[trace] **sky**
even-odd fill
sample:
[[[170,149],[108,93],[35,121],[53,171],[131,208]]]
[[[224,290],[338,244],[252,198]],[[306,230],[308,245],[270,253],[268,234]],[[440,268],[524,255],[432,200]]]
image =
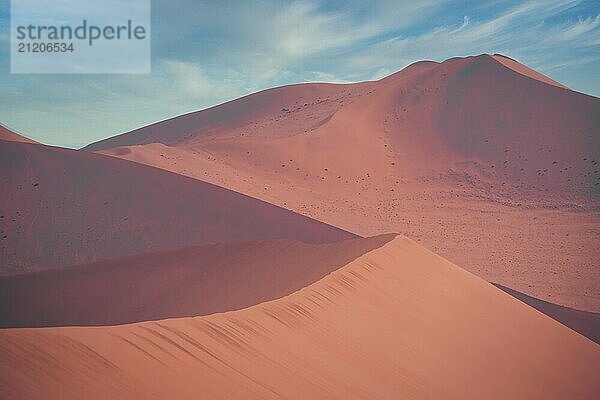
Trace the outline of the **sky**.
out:
[[[239,1],[153,0],[151,14],[151,74],[11,74],[9,54],[10,0],[0,0],[0,123],[42,143],[75,148],[173,116],[207,107],[267,88],[288,84],[314,81],[345,82],[379,79],[419,60],[442,61],[451,57],[491,53],[506,54],[575,90],[600,97],[600,0],[462,1],[453,0],[313,1],[283,1],[267,0]],[[40,0],[40,5],[53,3]]]

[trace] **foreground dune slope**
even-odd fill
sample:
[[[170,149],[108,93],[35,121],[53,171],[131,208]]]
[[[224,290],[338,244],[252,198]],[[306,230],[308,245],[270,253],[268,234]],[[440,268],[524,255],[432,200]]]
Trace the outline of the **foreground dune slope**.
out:
[[[597,372],[600,367],[600,348],[592,342],[404,237],[398,237],[383,246],[367,253],[312,285],[283,298],[237,311],[203,317],[165,320],[112,327],[76,328],[10,329],[0,331],[0,386],[3,398],[20,399],[191,398],[229,399],[233,398],[290,399],[508,399],[595,399],[600,389]]]
[[[278,207],[217,186],[154,168],[95,154],[35,144],[0,141],[0,231],[0,275],[89,262],[105,259],[203,244],[241,240],[254,240],[283,238],[315,243],[331,242],[357,237],[347,232]]]
[[[239,242],[191,247],[164,252],[139,255],[64,268],[59,268],[21,275],[0,278],[0,327],[38,327],[80,325],[111,325],[178,317],[196,316],[240,309],[285,296],[311,284],[367,252],[384,244],[392,239],[394,235],[384,235],[372,238],[348,240],[329,244],[310,244],[287,240],[275,240],[255,242]],[[278,259],[283,252],[285,259]]]

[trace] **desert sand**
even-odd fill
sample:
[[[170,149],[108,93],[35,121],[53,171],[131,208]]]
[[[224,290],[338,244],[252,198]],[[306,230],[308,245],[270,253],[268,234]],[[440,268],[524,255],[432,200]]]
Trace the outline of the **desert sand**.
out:
[[[239,240],[255,240],[281,238],[313,243],[332,242],[357,236],[278,207],[214,185],[153,168],[96,154],[34,144],[0,141],[0,178],[4,187],[0,194],[0,274],[4,275],[84,263],[130,255],[172,249],[180,247]]]
[[[86,149],[156,167],[222,186],[294,211],[365,237],[394,231],[403,233],[475,274],[540,299],[588,311],[600,311],[598,216],[600,127],[600,99],[574,92],[517,62],[501,55],[449,59],[443,63],[419,62],[379,81],[345,85],[316,84],[291,86],[264,91],[213,108],[168,120],[90,145]]]
[[[600,389],[597,372],[600,367],[600,348],[594,343],[406,238],[398,236],[379,248],[371,250],[315,283],[286,297],[241,310],[202,317],[164,320],[112,327],[17,329],[0,330],[0,384],[5,398],[17,399],[194,398],[270,398],[304,399],[309,398],[372,399],[407,398],[413,399],[460,398],[594,399]],[[286,253],[282,251],[278,261],[286,261]]]

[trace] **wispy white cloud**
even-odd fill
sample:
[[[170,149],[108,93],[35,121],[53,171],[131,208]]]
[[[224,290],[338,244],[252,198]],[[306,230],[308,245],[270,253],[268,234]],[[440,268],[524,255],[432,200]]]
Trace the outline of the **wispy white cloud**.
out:
[[[549,46],[567,44],[577,46],[594,46],[600,44],[600,14],[594,17],[580,18],[576,22],[570,21],[553,26],[547,29],[548,36],[543,40],[543,44]]]

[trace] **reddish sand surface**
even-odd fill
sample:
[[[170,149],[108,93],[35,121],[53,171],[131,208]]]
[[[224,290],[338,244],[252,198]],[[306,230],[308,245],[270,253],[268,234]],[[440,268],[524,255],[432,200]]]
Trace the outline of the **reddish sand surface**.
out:
[[[282,238],[314,243],[332,242],[357,236],[278,207],[214,185],[161,170],[105,156],[35,144],[0,141],[0,180],[3,186],[0,195],[0,274],[5,275],[51,267],[65,266],[130,255],[219,242]]]
[[[590,311],[600,311],[599,224],[600,162],[600,100],[565,88],[542,75],[504,56],[481,56],[451,59],[443,63],[419,62],[377,82],[346,85],[311,84],[289,86],[257,93],[210,109],[182,116],[90,145],[87,149],[153,166],[212,183],[258,198],[363,236],[400,232],[483,278],[551,302]]]
[[[316,281],[369,251],[392,240],[393,234],[365,239],[357,239],[318,245],[285,240],[219,244],[193,247],[160,253],[147,254],[77,266],[47,270],[29,274],[0,278],[0,327],[37,327],[79,325],[110,325],[178,317],[205,315],[244,308],[290,294]],[[285,259],[278,259],[281,253],[285,254]]]
[[[10,130],[4,126],[0,124],[0,140],[9,141],[21,142],[28,143],[38,143],[33,140],[26,137],[18,134]]]
[[[201,317],[164,320],[112,327],[9,329],[0,330],[0,386],[3,398],[18,399],[134,399],[195,398],[330,399],[457,399],[474,398],[497,399],[596,399],[599,390],[600,346],[515,299],[490,284],[450,263],[407,238],[399,236],[380,247],[368,252],[317,282],[286,297],[241,310]],[[285,250],[279,254],[279,262],[289,261]]]

